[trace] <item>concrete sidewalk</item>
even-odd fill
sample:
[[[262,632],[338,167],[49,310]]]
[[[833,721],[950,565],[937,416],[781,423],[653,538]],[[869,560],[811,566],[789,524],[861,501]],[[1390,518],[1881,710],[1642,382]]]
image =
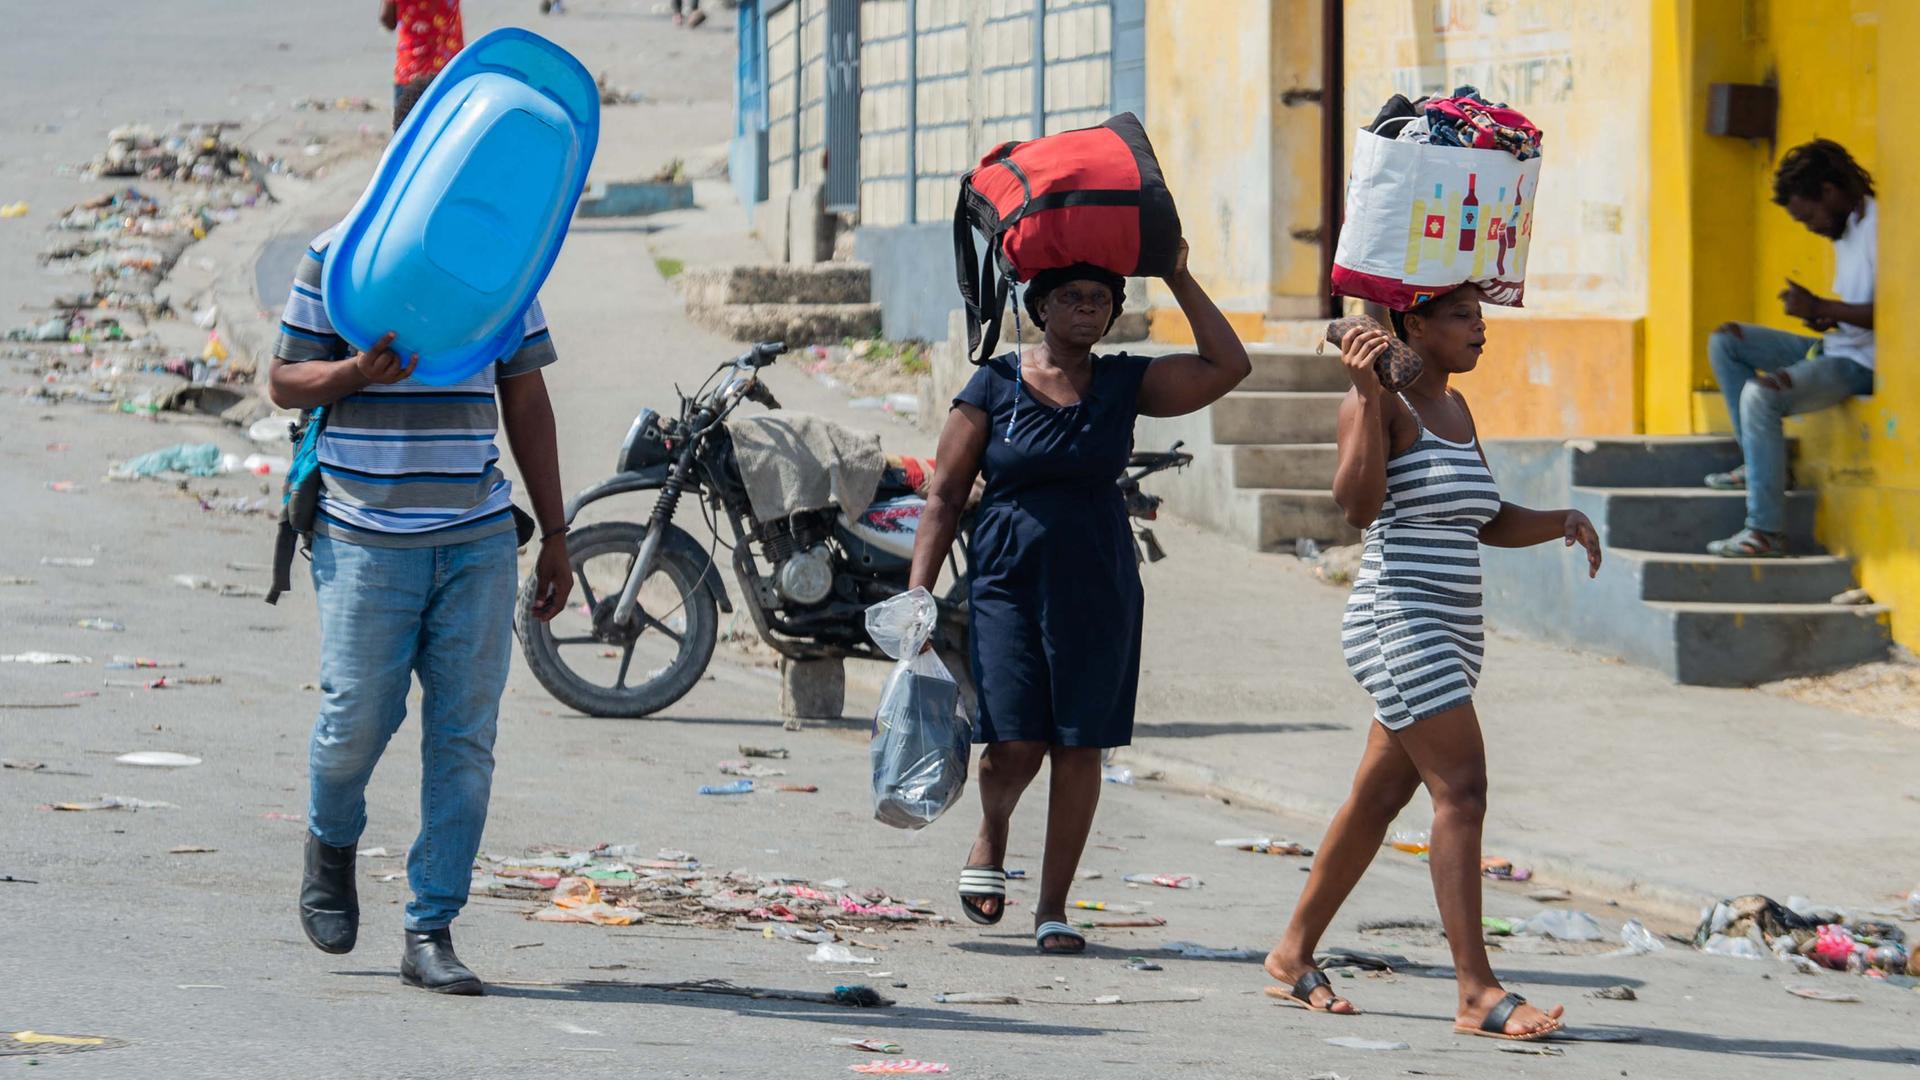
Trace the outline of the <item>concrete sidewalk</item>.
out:
[[[1638,901],[1677,918],[1695,918],[1701,905],[1723,896],[1757,892],[1875,908],[1912,888],[1919,872],[1912,841],[1920,832],[1920,730],[1747,691],[1676,687],[1657,674],[1496,632],[1490,636],[1477,703],[1487,738],[1492,792],[1486,850],[1532,867],[1547,881]],[[1170,558],[1146,569],[1147,625],[1136,743],[1120,758],[1137,769],[1163,769],[1168,781],[1234,800],[1328,818],[1343,799],[1370,723],[1371,703],[1347,673],[1337,640],[1347,590],[1324,585],[1292,556],[1252,553],[1191,527],[1169,524],[1157,530]],[[1426,828],[1431,808],[1422,794],[1402,817],[1401,827]]]

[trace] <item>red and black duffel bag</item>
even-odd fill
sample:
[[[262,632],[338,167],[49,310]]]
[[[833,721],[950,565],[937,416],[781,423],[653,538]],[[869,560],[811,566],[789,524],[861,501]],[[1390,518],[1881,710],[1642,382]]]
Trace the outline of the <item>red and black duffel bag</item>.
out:
[[[1087,262],[1124,276],[1163,276],[1173,271],[1181,232],[1177,211],[1141,122],[1133,113],[1123,113],[1101,125],[996,147],[963,179],[953,225],[958,281],[967,315],[969,354],[976,364],[989,358],[998,341],[1011,285],[1051,268]],[[987,238],[984,261],[975,243],[975,230]]]

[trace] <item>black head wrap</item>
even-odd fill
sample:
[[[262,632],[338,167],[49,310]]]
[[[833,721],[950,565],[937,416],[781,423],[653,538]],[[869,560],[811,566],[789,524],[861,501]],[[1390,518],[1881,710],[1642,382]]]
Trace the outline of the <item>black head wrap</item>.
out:
[[[1036,273],[1026,286],[1024,300],[1026,312],[1035,325],[1044,328],[1045,322],[1040,310],[1047,295],[1054,289],[1068,282],[1083,280],[1093,281],[1108,287],[1113,299],[1108,330],[1122,313],[1125,290],[1125,277],[1108,270],[1088,263],[1077,263],[1069,266],[1044,270]]]

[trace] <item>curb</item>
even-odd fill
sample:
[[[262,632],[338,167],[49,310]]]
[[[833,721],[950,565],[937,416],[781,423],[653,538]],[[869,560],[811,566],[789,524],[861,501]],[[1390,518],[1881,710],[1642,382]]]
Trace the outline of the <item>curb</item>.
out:
[[[1683,883],[1653,880],[1635,872],[1561,852],[1508,843],[1490,834],[1484,846],[1533,869],[1535,878],[1578,891],[1612,899],[1656,917],[1691,927],[1698,923],[1701,911],[1724,897]],[[1164,773],[1163,782],[1172,788],[1270,812],[1304,816],[1318,823],[1330,822],[1339,806],[1261,778],[1231,773],[1136,744],[1116,751],[1114,762]]]

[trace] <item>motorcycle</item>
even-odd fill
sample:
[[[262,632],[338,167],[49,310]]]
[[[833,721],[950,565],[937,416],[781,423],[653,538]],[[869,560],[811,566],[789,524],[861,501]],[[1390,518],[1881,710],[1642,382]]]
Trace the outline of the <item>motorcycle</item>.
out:
[[[791,661],[843,658],[890,660],[866,635],[865,609],[906,589],[915,536],[926,502],[900,471],[888,469],[870,506],[855,516],[830,507],[761,522],[752,509],[725,422],[745,402],[781,407],[758,374],[786,351],[782,344],[768,341],[721,365],[692,396],[682,394],[676,418],[642,409],[619,449],[615,475],[577,494],[565,509],[570,526],[586,506],[612,497],[646,491],[658,492],[646,523],[611,521],[589,524],[569,533],[569,550],[577,588],[574,602],[549,624],[532,617],[537,582],[529,577],[518,599],[514,626],[528,664],[541,684],[560,702],[589,716],[637,718],[656,714],[686,695],[705,673],[718,639],[720,614],[734,612],[714,557],[726,546],[742,603],[760,639]],[[948,564],[951,586],[937,599],[941,617],[932,645],[957,679],[969,711],[974,700],[967,645],[966,566],[972,528],[971,511],[963,513]],[[1165,453],[1135,453],[1119,482],[1131,517],[1150,522],[1161,501],[1139,490],[1142,477],[1191,462],[1178,443]],[[673,521],[686,495],[697,499],[714,539],[706,547]],[[1136,554],[1144,562],[1165,557],[1149,528],[1136,527]],[[722,539],[721,515],[732,539]]]

